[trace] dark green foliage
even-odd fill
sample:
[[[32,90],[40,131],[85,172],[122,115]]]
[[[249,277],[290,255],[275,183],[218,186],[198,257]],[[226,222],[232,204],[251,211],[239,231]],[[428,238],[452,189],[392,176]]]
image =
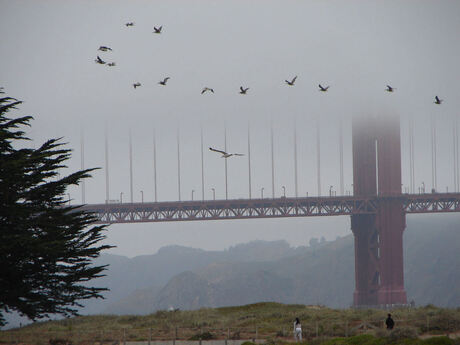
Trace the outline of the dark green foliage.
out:
[[[454,344],[454,341],[446,336],[441,336],[437,337],[433,337],[429,338],[423,340],[421,344],[426,345],[450,345]]]
[[[50,139],[36,149],[20,148],[28,138],[22,128],[28,126],[32,117],[28,116],[11,119],[5,115],[22,102],[9,97],[0,97],[0,292],[0,326],[3,322],[2,313],[12,310],[33,319],[41,318],[51,314],[61,314],[67,316],[76,314],[79,300],[100,297],[104,288],[88,287],[81,284],[99,276],[106,266],[91,266],[92,259],[98,257],[101,251],[111,246],[96,244],[105,237],[102,233],[105,226],[90,226],[95,220],[93,215],[80,211],[78,207],[66,205],[65,194],[68,185],[78,185],[81,180],[88,177],[92,169],[80,171],[59,178],[58,170],[65,167],[64,162],[70,158],[70,149],[63,148],[60,139]]]
[[[324,340],[320,338],[312,340],[307,344],[318,345],[383,345],[388,343],[384,339],[376,337],[372,335],[368,334],[364,334],[346,338],[335,338]]]
[[[390,332],[389,333],[387,337],[390,341],[391,342],[396,342],[405,339],[414,339],[418,337],[417,333],[415,329],[411,327],[400,327],[394,329]]]
[[[196,334],[189,338],[189,340],[208,340],[215,339],[215,337],[212,333],[208,332],[202,332],[204,333],[200,333]]]

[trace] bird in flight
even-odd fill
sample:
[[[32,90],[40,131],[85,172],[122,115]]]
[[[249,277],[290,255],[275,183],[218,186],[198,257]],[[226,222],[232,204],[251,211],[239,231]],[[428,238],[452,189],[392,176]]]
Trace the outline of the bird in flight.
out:
[[[113,50],[109,47],[105,46],[100,46],[98,50],[106,52],[107,51],[111,51]]]
[[[135,88],[136,90],[136,88],[141,86],[141,83],[139,82],[135,82],[137,83],[133,83],[134,90]]]
[[[134,22],[129,22],[125,24],[126,27],[133,26],[134,26]]]
[[[171,77],[167,77],[163,79],[164,80],[158,82],[158,84],[165,86],[167,83],[167,82],[170,78]]]
[[[154,32],[152,33],[161,34],[162,28],[162,26],[158,27],[159,28],[155,27],[154,28]]]
[[[319,84],[318,87],[319,87],[319,91],[324,92],[326,92],[329,88],[331,86],[328,86],[324,87],[320,85],[322,84]]]
[[[385,86],[387,87],[386,90],[388,92],[395,92],[393,91],[397,88],[392,87],[389,85]]]
[[[236,153],[228,153],[224,151],[215,149],[211,147],[209,147],[209,151],[210,150],[214,152],[220,153],[222,154],[221,158],[228,158],[232,156],[244,156],[244,154]]]
[[[294,85],[297,78],[297,76],[295,76],[291,81],[287,80],[284,81],[290,86],[293,86]]]
[[[112,67],[117,65],[116,64],[115,62],[111,62],[106,65]]]
[[[101,64],[105,64],[107,63],[98,56],[97,57],[95,60],[96,63]]]
[[[434,103],[440,105],[443,101],[441,98],[440,100],[438,96],[435,96],[435,100]]]
[[[202,91],[201,90],[201,94],[203,94],[208,91],[212,92],[213,94],[214,92],[214,90],[212,88],[204,87]]]
[[[248,88],[244,88],[241,86],[240,85],[240,89],[239,93],[242,94],[247,94],[248,89],[249,91],[249,86]]]

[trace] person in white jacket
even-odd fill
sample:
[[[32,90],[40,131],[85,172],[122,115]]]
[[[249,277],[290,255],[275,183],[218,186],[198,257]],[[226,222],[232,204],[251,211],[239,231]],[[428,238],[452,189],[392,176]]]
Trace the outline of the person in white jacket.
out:
[[[302,340],[302,333],[301,324],[299,318],[296,318],[294,322],[294,338],[297,342],[301,342]]]

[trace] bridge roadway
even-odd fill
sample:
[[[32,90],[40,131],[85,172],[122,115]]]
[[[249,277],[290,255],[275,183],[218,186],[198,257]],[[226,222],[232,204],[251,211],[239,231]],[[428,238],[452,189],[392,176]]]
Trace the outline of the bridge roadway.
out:
[[[400,200],[405,213],[409,214],[422,213],[460,212],[460,193],[434,193],[432,194],[402,194],[398,196],[382,196],[364,197],[348,196],[281,198],[215,200],[196,201],[125,203],[90,204],[82,206],[82,209],[95,213],[99,224],[179,221],[236,219],[298,217],[351,215],[360,214],[373,214],[377,212],[378,205],[381,200],[396,199]]]

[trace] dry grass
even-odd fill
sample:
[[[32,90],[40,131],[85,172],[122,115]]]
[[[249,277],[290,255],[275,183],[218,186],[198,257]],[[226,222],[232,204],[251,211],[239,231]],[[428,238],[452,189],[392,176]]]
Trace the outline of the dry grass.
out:
[[[207,332],[217,339],[231,338],[236,339],[275,339],[280,342],[292,339],[292,324],[295,317],[299,317],[302,322],[304,337],[311,340],[329,337],[337,338],[369,333],[376,334],[376,330],[382,329],[387,312],[383,310],[332,309],[320,306],[286,305],[275,303],[258,303],[244,306],[218,308],[212,309],[208,308],[192,311],[159,311],[153,314],[144,316],[127,315],[123,316],[108,315],[84,316],[55,321],[37,322],[22,328],[0,332],[0,343],[19,342],[34,344],[49,344],[51,339],[60,339],[77,344],[84,344],[99,341],[105,342],[127,340],[148,340],[151,333],[152,339],[189,339],[194,336]],[[411,329],[416,334],[448,334],[460,331],[460,309],[444,309],[431,306],[410,309],[406,308],[391,310],[398,329]]]

